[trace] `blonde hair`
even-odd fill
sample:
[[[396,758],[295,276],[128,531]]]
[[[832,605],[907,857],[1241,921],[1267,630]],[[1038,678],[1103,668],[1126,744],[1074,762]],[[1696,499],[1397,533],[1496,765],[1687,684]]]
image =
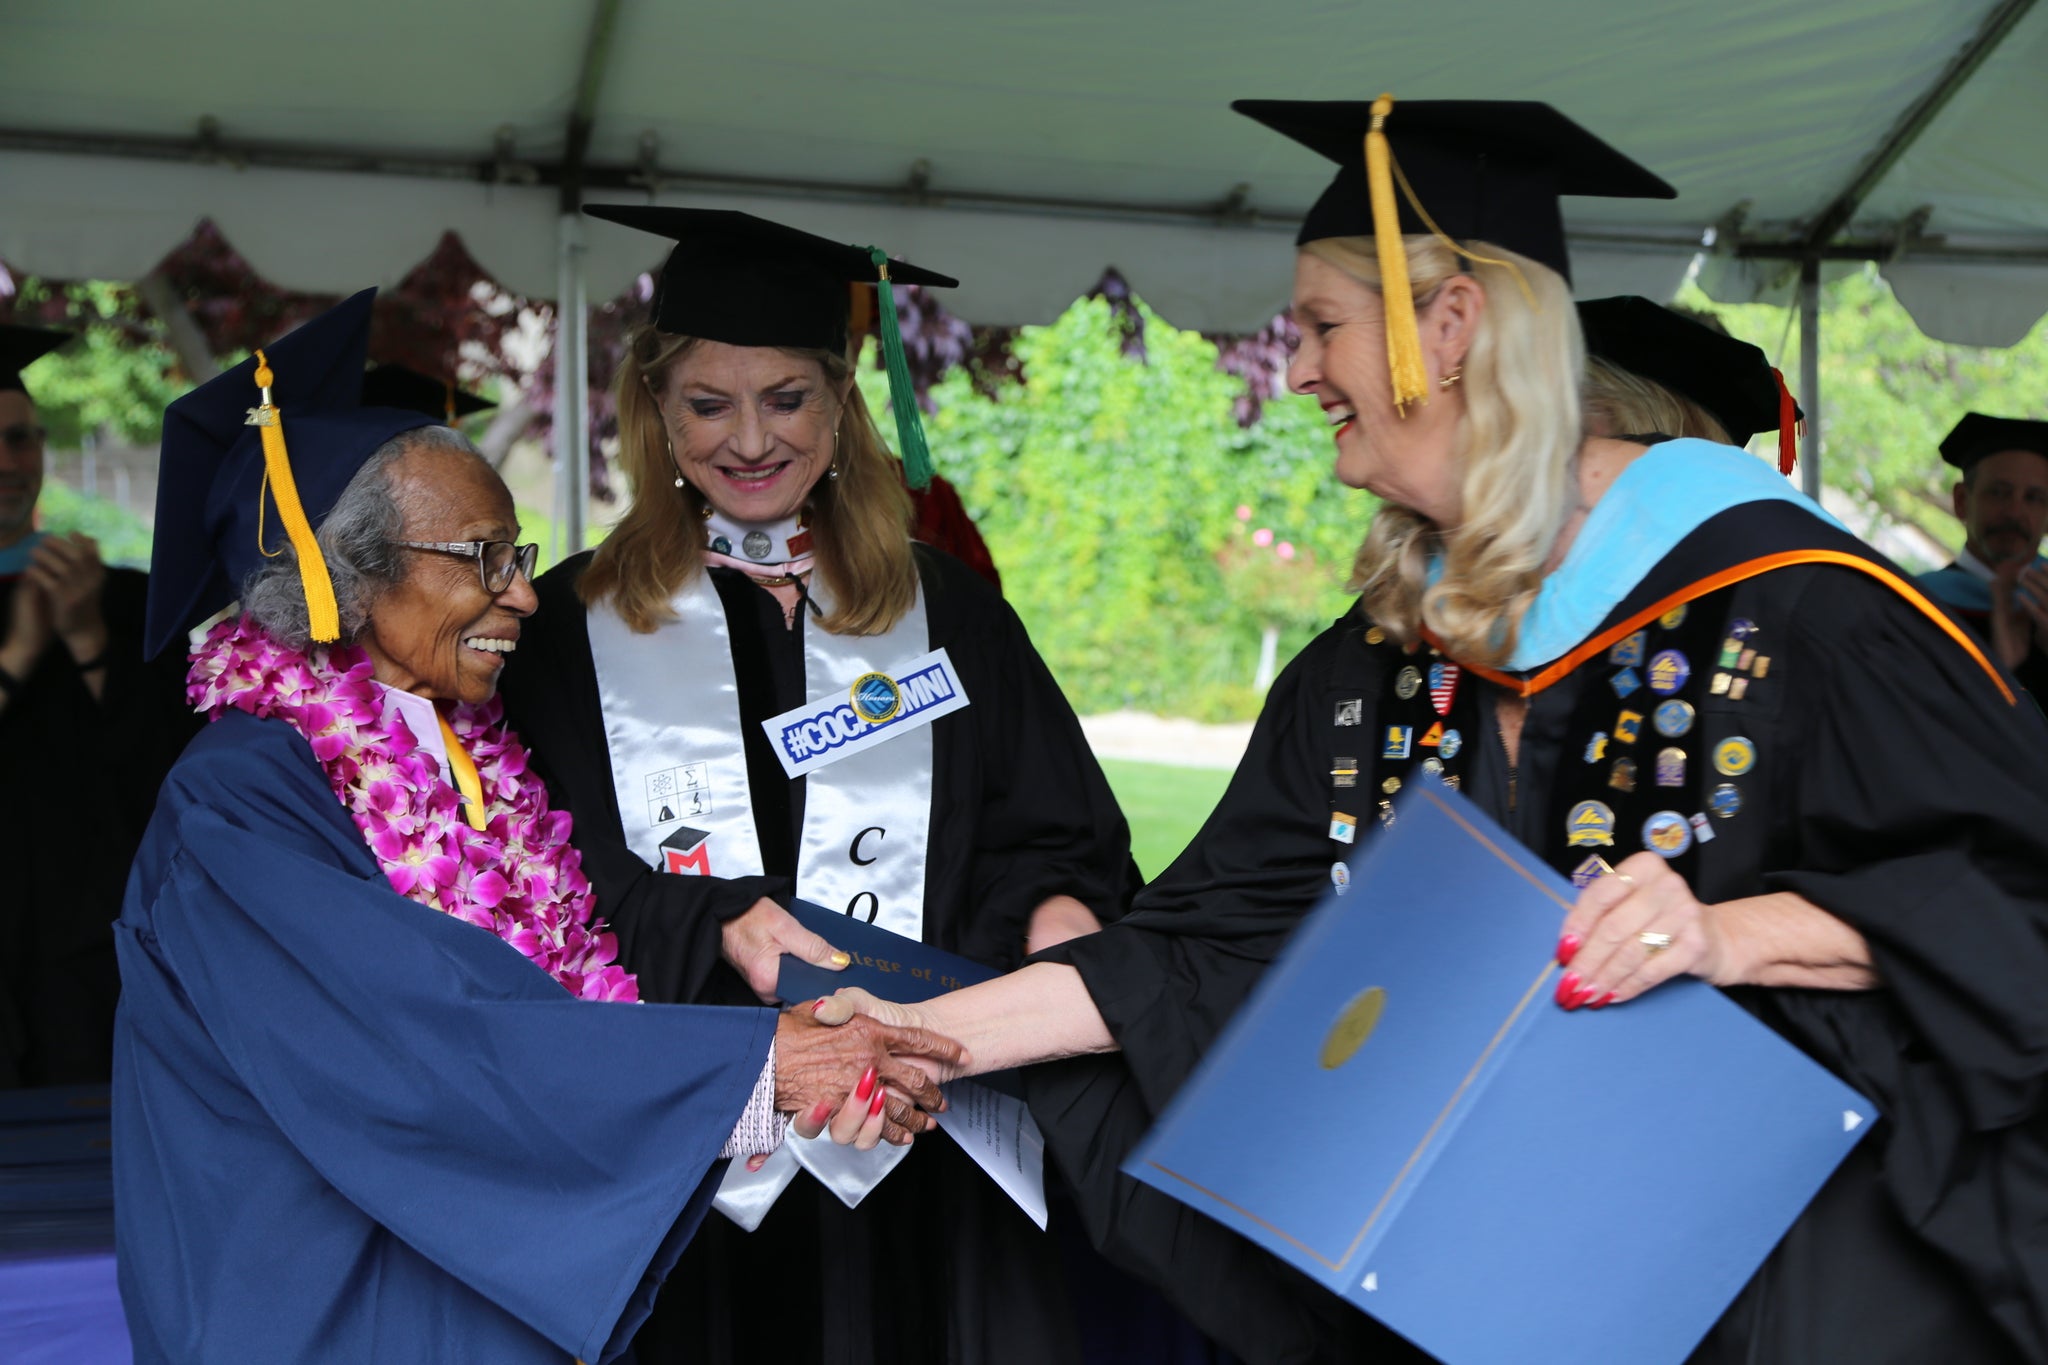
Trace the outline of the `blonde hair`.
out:
[[[644,323],[632,332],[615,383],[621,460],[633,497],[625,515],[596,551],[577,588],[586,607],[608,604],[636,633],[648,633],[674,617],[670,599],[704,569],[705,545],[701,526],[706,503],[695,487],[674,488],[677,473],[656,396],[675,366],[700,344],[699,339],[663,333]],[[806,501],[816,566],[835,606],[817,624],[831,634],[878,635],[893,627],[914,604],[918,582],[909,533],[911,507],[891,455],[866,406],[846,356],[830,350],[780,347],[790,356],[818,363],[828,384],[845,394],[834,458],[839,478],[820,477]]]
[[[1658,434],[1673,437],[1696,437],[1727,445],[1736,445],[1719,421],[1693,400],[1596,356],[1588,356],[1584,400],[1585,420],[1590,434],[1607,437]]]
[[[1506,265],[1465,261],[1435,236],[1404,237],[1417,309],[1425,307],[1442,284],[1460,273],[1479,282],[1487,302],[1461,369],[1465,410],[1453,454],[1460,475],[1463,520],[1455,527],[1440,527],[1412,509],[1383,502],[1357,554],[1350,583],[1373,620],[1406,644],[1428,627],[1452,656],[1481,665],[1501,663],[1512,653],[1522,617],[1540,589],[1548,556],[1577,498],[1575,463],[1583,433],[1579,391],[1585,351],[1575,308],[1563,277],[1533,260],[1482,241],[1466,244],[1477,254],[1513,261],[1529,290]],[[1301,248],[1377,291],[1380,272],[1373,238],[1351,237],[1314,241]],[[1434,586],[1426,582],[1431,554],[1440,559],[1441,573]]]

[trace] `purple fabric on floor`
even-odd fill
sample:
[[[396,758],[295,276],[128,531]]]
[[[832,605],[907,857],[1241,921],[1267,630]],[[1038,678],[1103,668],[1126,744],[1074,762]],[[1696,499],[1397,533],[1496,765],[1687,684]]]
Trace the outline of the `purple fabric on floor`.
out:
[[[115,1255],[109,1250],[91,1252],[0,1256],[0,1357],[13,1365],[130,1365],[132,1353],[117,1285]]]

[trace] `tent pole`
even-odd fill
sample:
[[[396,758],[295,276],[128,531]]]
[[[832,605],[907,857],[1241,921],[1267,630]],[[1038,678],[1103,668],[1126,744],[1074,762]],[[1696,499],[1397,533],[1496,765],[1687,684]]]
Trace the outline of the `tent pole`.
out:
[[[558,561],[585,548],[590,465],[587,378],[588,373],[587,326],[584,274],[584,245],[581,214],[569,210],[558,219],[558,275],[553,424],[556,456],[555,539],[554,558]]]
[[[1801,265],[1797,302],[1800,318],[1800,403],[1805,415],[1800,464],[1802,491],[1818,503],[1821,496],[1821,458],[1822,400],[1820,380],[1820,260],[1810,256]]]

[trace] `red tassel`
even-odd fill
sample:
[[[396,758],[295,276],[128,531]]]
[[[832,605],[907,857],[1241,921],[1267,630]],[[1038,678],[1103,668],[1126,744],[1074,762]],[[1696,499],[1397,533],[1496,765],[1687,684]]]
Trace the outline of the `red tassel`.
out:
[[[1779,391],[1779,456],[1778,465],[1781,475],[1790,477],[1798,459],[1797,440],[1802,426],[1797,405],[1781,371],[1773,367],[1773,372]]]

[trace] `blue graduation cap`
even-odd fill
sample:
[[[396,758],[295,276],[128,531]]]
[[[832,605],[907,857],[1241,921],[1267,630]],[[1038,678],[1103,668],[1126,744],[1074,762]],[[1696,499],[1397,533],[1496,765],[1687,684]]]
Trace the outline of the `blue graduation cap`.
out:
[[[339,637],[338,613],[330,577],[314,533],[368,456],[396,435],[434,422],[422,413],[359,406],[374,289],[357,294],[172,404],[166,411],[144,644],[146,657],[155,657],[200,621],[237,599],[248,576],[289,547],[296,555],[316,642],[332,642]]]

